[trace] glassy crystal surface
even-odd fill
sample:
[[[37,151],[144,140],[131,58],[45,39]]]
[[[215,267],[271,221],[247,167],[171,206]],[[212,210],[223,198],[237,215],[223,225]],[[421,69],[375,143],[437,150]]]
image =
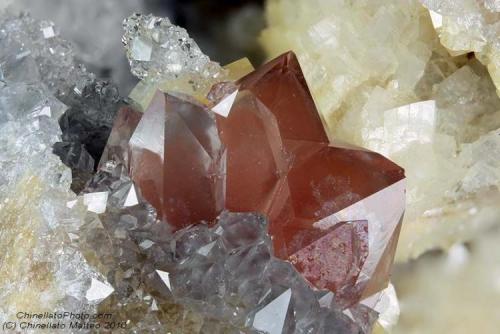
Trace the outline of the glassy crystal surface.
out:
[[[135,14],[125,20],[123,25],[125,33],[122,39],[126,49],[132,72],[136,76],[141,80],[131,93],[131,98],[137,102],[144,109],[148,106],[158,88],[163,92],[176,91],[192,96],[201,101],[205,101],[205,96],[213,84],[227,76],[227,72],[202,52],[194,40],[190,38],[186,30],[170,23],[169,19],[147,15]]]
[[[72,169],[73,177],[72,189],[77,192],[82,189],[84,184],[95,170],[93,165],[98,162],[113,123],[114,117],[122,102],[117,89],[113,84],[98,80],[82,66],[75,61],[75,56],[71,45],[60,37],[56,28],[51,22],[37,21],[23,14],[19,16],[9,15],[2,16],[0,23],[4,28],[0,34],[3,47],[0,53],[3,60],[1,71],[4,83],[19,81],[29,83],[43,81],[49,90],[56,98],[67,106],[67,110],[59,120],[63,134],[61,140],[54,148],[55,153]],[[51,113],[47,108],[40,113]]]
[[[129,92],[134,82],[133,77],[130,73],[129,65],[123,51],[123,46],[121,42],[122,28],[121,24],[124,18],[137,11],[148,11],[146,1],[140,0],[89,0],[85,1],[75,0],[48,0],[44,1],[20,0],[3,0],[0,4],[0,10],[3,6],[7,6],[12,10],[29,12],[36,19],[53,21],[60,31],[60,35],[65,39],[72,42],[75,57],[100,77],[113,78],[122,92]],[[46,35],[51,35],[51,29],[46,28]]]
[[[147,77],[164,79],[167,77],[174,78],[178,75],[184,72],[190,72],[206,77],[217,76],[220,70],[219,66],[202,53],[195,41],[191,39],[185,29],[179,27],[174,25],[166,18],[161,18],[150,15],[135,14],[126,19],[123,24],[125,32],[123,40],[131,66],[133,74],[142,79]]]
[[[73,178],[72,189],[77,193],[82,190],[85,183],[95,171],[109,136],[117,110],[124,104],[116,87],[112,84],[99,80],[91,79],[79,83],[70,91],[59,97],[69,108],[60,119],[59,123],[63,133],[61,142],[54,147],[54,151],[63,161],[68,166],[72,168]]]
[[[177,229],[202,221],[212,221],[223,208],[223,159],[224,151],[218,136],[214,118],[206,107],[186,96],[177,96],[157,92],[151,104],[142,116],[138,113],[130,110],[122,110],[119,115],[106,150],[105,159],[114,158],[108,154],[114,154],[117,161],[126,162],[132,179],[138,184],[145,199],[155,207],[159,215]]]

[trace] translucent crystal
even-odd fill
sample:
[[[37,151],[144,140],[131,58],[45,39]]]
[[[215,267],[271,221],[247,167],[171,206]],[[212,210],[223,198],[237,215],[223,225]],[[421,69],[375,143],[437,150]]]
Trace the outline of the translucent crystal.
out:
[[[59,123],[63,133],[61,142],[54,147],[54,153],[61,157],[64,163],[72,169],[73,179],[72,190],[78,193],[91,176],[97,166],[109,136],[115,116],[119,108],[124,104],[115,85],[107,82],[91,78],[80,82],[71,90],[59,97],[69,108],[60,119]]]
[[[0,88],[0,185],[0,263],[0,297],[2,301],[0,308],[0,321],[12,321],[20,310],[28,312],[52,312],[57,311],[90,312],[95,311],[95,305],[87,302],[85,295],[93,277],[102,280],[88,265],[80,252],[75,249],[69,232],[81,225],[83,216],[80,210],[69,211],[66,203],[75,199],[70,189],[71,174],[58,157],[52,154],[52,146],[62,137],[58,121],[67,108],[54,96],[61,90],[55,85],[66,80],[56,74],[70,74],[73,68],[67,65],[66,58],[61,54],[64,44],[59,44],[50,24],[41,23],[24,16],[18,18],[2,15],[0,19],[0,60],[3,76]]]
[[[88,66],[93,72],[106,77],[110,75],[119,86],[121,91],[128,92],[134,83],[133,77],[130,73],[129,65],[124,53],[121,41],[122,31],[121,24],[124,18],[137,11],[147,11],[147,5],[145,1],[139,0],[89,0],[85,1],[75,0],[48,0],[44,1],[20,0],[3,0],[0,4],[0,8],[8,4],[11,10],[28,12],[36,19],[53,21],[58,29],[48,25],[44,30],[50,36],[52,32],[73,43],[73,49],[78,60]]]
[[[1,69],[3,80],[7,84],[19,81],[26,83],[42,81],[53,95],[67,106],[67,110],[64,115],[58,114],[63,134],[61,142],[54,147],[55,151],[72,170],[73,174],[73,184],[72,189],[78,192],[90,176],[94,169],[93,163],[98,162],[110,131],[115,114],[120,106],[121,100],[116,86],[102,81],[96,80],[94,75],[86,71],[84,67],[76,63],[71,45],[60,37],[56,28],[49,22],[37,21],[24,14],[19,16],[4,15],[0,19],[0,25],[4,28],[0,33],[0,42],[1,46],[0,57],[3,59]],[[50,37],[46,37],[48,30],[52,31]]]
[[[10,69],[3,76],[8,79],[10,71],[25,71],[30,74],[28,79],[22,75],[16,75],[17,78],[22,78],[27,82],[43,80],[47,87],[58,97],[69,92],[75,84],[92,78],[91,74],[74,62],[74,54],[70,44],[59,36],[57,29],[49,22],[35,20],[26,14],[16,15],[1,15],[0,24],[3,28],[0,32],[0,41],[2,48],[0,54],[7,61],[1,66]],[[46,38],[43,31],[49,28],[53,30],[53,36]],[[17,63],[23,63],[23,66],[12,66]]]
[[[105,158],[110,158],[110,153],[126,166],[145,199],[156,209],[160,217],[174,229],[213,220],[224,208],[237,212],[259,212],[268,216],[276,257],[290,261],[315,287],[338,292],[338,300],[350,305],[386,287],[400,227],[399,223],[404,210],[404,174],[402,169],[379,155],[346,144],[329,141],[294,53],[286,53],[233,83],[217,84],[208,96],[213,101],[211,110],[188,98],[158,92],[142,116],[129,110],[123,110],[118,118],[107,146]],[[387,201],[393,202],[392,208],[385,208],[378,203]]]
[[[131,67],[132,73],[141,79],[148,78],[152,79],[159,78],[163,79],[174,78],[182,73],[195,73],[205,78],[217,77],[221,70],[218,64],[211,62],[209,58],[202,53],[195,41],[191,39],[185,29],[174,25],[166,18],[161,18],[148,15],[135,14],[124,20],[124,31],[123,42],[126,48]]]
[[[125,32],[123,39],[133,74],[142,79],[131,93],[131,96],[144,110],[149,104],[158,88],[164,92],[173,91],[180,92],[192,96],[201,101],[205,101],[205,97],[213,84],[224,79],[228,75],[228,71],[222,68],[202,52],[194,40],[190,38],[186,30],[173,24],[166,18],[161,18],[150,15],[135,14],[126,19],[123,24]]]

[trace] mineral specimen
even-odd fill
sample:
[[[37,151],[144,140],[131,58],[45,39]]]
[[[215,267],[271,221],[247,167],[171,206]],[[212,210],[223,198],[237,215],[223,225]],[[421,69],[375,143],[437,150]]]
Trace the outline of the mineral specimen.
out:
[[[217,76],[220,70],[219,66],[202,53],[195,41],[191,39],[185,30],[170,23],[167,18],[160,18],[150,15],[144,16],[139,13],[128,18],[124,22],[125,33],[123,37],[123,42],[127,48],[127,55],[130,61],[131,69],[133,74],[142,79],[147,77],[151,78],[162,79],[173,78],[183,72],[189,72],[207,77]]]
[[[101,332],[252,333],[369,333],[380,312],[389,323],[394,310],[387,283],[403,212],[404,176],[401,168],[379,155],[347,144],[329,141],[294,54],[286,54],[234,83],[217,84],[210,95],[210,107],[199,101],[212,82],[231,77],[192,45],[185,32],[158,18],[137,16],[128,20],[130,38],[126,38],[136,74],[145,78],[146,92],[168,79],[170,87],[181,87],[187,78],[198,80],[190,88],[196,99],[177,93],[157,93],[143,115],[128,106],[120,110],[102,156],[101,151],[115,113],[122,102],[114,86],[98,80],[75,62],[70,47],[60,39],[52,24],[23,17],[0,19],[0,146],[5,149],[0,152],[0,247],[7,250],[0,255],[0,321],[10,321],[19,310],[31,312],[51,311],[110,312],[119,327]],[[78,190],[91,177],[76,200],[70,191],[70,176],[62,161],[79,173]],[[99,159],[99,172],[91,175]],[[149,45],[152,58],[147,60]],[[51,151],[53,146],[61,161]]]
[[[69,108],[60,119],[60,124],[63,132],[62,141],[55,146],[55,153],[73,170],[73,182],[72,189],[78,192],[94,171],[94,163],[98,162],[111,128],[115,114],[122,102],[116,87],[112,84],[98,80],[82,66],[77,64],[74,59],[74,54],[69,43],[62,39],[53,24],[49,22],[39,22],[26,15],[22,15],[16,19],[6,15],[0,24],[4,27],[6,32],[2,39],[4,46],[1,52],[4,60],[1,67],[3,82],[18,81],[32,82],[43,81],[53,95]],[[13,50],[17,50],[17,54],[9,54]]]
[[[215,113],[195,101],[182,97],[158,93],[139,121],[140,114],[127,110],[121,111],[106,150],[126,166],[145,199],[155,207],[161,217],[175,229],[205,221],[212,222],[223,208],[236,212],[260,212],[268,217],[276,256],[289,261],[316,287],[337,292],[337,299],[347,306],[386,287],[404,208],[404,175],[403,170],[380,155],[343,144],[329,142],[295,56],[288,52],[236,82],[217,85],[210,95]],[[391,202],[391,207],[380,206],[381,202]]]
[[[58,74],[74,71],[69,62],[63,62],[66,45],[53,36],[50,24],[33,20],[26,16],[15,17],[0,15],[0,146],[0,300],[0,319],[1,323],[14,320],[18,312],[51,312],[64,310],[70,312],[94,312],[96,302],[86,297],[93,297],[92,282],[100,282],[105,279],[90,268],[79,251],[75,247],[68,235],[69,230],[78,228],[82,221],[82,212],[68,210],[66,203],[74,198],[74,194],[70,191],[71,173],[52,152],[52,146],[60,139],[61,133],[58,120],[67,108],[52,94],[61,90],[60,82],[66,84]],[[55,58],[62,62],[54,62]]]
[[[114,290],[107,300],[101,303],[99,310],[103,312],[112,312],[122,320],[128,321],[128,326],[124,333],[136,330],[167,330],[177,333],[369,333],[376,314],[370,307],[377,308],[380,298],[368,307],[361,304],[344,311],[328,291],[314,291],[291,265],[274,257],[264,216],[253,213],[235,213],[223,212],[212,227],[202,224],[182,229],[172,235],[169,231],[167,225],[156,219],[154,209],[145,202],[122,166],[109,162],[93,177],[79,202],[85,200],[85,196],[95,197],[97,206],[106,208],[101,214],[87,212],[86,223],[76,234],[80,248],[91,264],[98,268],[103,275],[109,277]]]
[[[63,133],[62,140],[54,146],[54,153],[58,155],[66,165],[72,168],[73,183],[71,189],[77,193],[82,190],[85,184],[95,171],[109,136],[115,116],[119,108],[124,104],[115,85],[107,82],[95,79],[91,76],[86,80],[82,81],[71,90],[63,94],[59,94],[59,99],[67,105],[68,109],[60,119],[59,123]]]
[[[381,1],[316,1],[313,7],[306,1],[269,0],[267,4],[268,28],[262,33],[262,42],[271,57],[291,48],[297,53],[313,96],[333,138],[343,140],[385,154],[405,169],[408,180],[407,207],[397,259],[402,260],[414,257],[431,248],[450,246],[459,240],[466,240],[497,222],[500,214],[499,200],[498,163],[496,152],[500,144],[500,137],[495,134],[500,125],[500,100],[484,66],[471,56],[452,56],[440,43],[427,9],[415,0],[385,2]],[[476,1],[427,1],[430,9],[444,2],[454,6],[452,11],[442,8],[442,14],[448,13],[464,24],[486,22],[484,18],[493,18],[496,13],[482,17],[473,11],[469,16],[453,13],[463,13],[465,3],[476,5]],[[475,33],[475,28],[466,33],[457,32],[456,38],[466,38]],[[494,19],[487,24],[485,29],[495,29]],[[490,30],[487,39],[499,37]],[[471,151],[479,161],[475,162],[469,158]]]
[[[257,211],[265,213],[269,217],[275,252],[278,257],[290,260],[316,287],[339,291],[339,296],[360,288],[359,294],[367,296],[381,289],[388,280],[386,269],[391,265],[399,232],[399,223],[404,210],[404,170],[379,155],[335,142],[330,144],[304,79],[298,62],[293,53],[286,53],[236,82],[238,89],[219,100],[214,108],[219,108],[217,120],[220,136],[227,150],[225,190],[225,208],[234,211]],[[391,201],[391,207],[377,209],[377,201]],[[372,279],[373,286],[364,291],[360,286]],[[347,296],[349,300],[356,300],[355,296]],[[378,262],[383,271],[376,270]],[[382,256],[386,247],[391,248]],[[381,282],[375,282],[377,274]],[[226,110],[219,109],[222,104]],[[229,89],[218,87],[222,91]]]

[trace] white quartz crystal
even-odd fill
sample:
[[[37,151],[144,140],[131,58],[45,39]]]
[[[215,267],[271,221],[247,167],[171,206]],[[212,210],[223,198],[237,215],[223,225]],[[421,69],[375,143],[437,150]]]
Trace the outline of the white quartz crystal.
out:
[[[137,11],[147,11],[146,1],[140,0],[50,0],[39,1],[35,0],[1,0],[0,9],[8,4],[13,10],[29,12],[34,18],[53,21],[60,31],[62,37],[74,43],[74,48],[77,58],[94,70],[102,70],[110,72],[115,81],[119,86],[121,91],[129,91],[134,83],[127,60],[124,54],[121,39],[122,32],[121,23],[124,18]],[[50,35],[58,32],[47,27],[44,31]]]
[[[123,24],[125,32],[122,40],[126,48],[131,67],[132,73],[141,79],[148,78],[152,80],[159,78],[163,79],[174,78],[184,72],[195,73],[207,78],[218,76],[221,69],[218,64],[210,61],[209,57],[202,52],[194,40],[190,38],[186,30],[171,23],[168,19],[147,15],[135,14],[126,19]]]

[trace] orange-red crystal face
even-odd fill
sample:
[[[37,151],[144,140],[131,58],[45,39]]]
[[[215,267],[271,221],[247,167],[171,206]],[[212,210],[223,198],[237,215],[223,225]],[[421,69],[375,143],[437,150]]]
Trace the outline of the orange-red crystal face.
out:
[[[275,255],[292,263],[313,286],[335,292],[338,300],[347,306],[384,288],[387,283],[404,210],[404,170],[379,154],[345,144],[329,141],[295,55],[288,52],[234,83],[222,83],[213,88],[211,96],[213,103],[211,110],[187,98],[158,92],[142,118],[123,112],[114,126],[128,129],[114,129],[108,145],[116,157],[126,157],[130,174],[144,196],[156,209],[161,217],[175,229],[205,221],[211,221],[224,209],[236,212],[260,212],[268,217]],[[127,152],[118,154],[112,149],[117,147]]]
[[[364,297],[372,276],[377,276],[384,266],[377,266],[381,262],[392,262],[395,250],[385,251],[394,234],[399,232],[398,225],[404,210],[404,170],[379,154],[344,144],[330,143],[294,53],[286,53],[241,79],[235,84],[220,84],[215,90],[226,95],[216,100],[212,109],[217,113],[217,125],[220,137],[227,151],[225,206],[228,210],[237,212],[256,211],[266,214],[270,222],[269,228],[276,256],[290,261],[305,278],[318,288],[325,288],[339,293],[338,298],[345,297],[346,306]],[[380,285],[371,288],[371,293],[381,289],[389,282],[386,270]]]
[[[171,95],[157,92],[149,107],[142,115],[136,111],[132,118],[129,110],[121,110],[113,129],[106,150],[113,153],[117,147],[123,149],[121,154],[107,155],[122,162],[127,166],[130,175],[140,190],[141,195],[155,208],[159,217],[172,225],[173,229],[179,229],[204,220],[209,221],[214,220],[223,208],[223,177],[224,171],[223,150],[218,136],[214,117],[207,108],[186,96]]]

